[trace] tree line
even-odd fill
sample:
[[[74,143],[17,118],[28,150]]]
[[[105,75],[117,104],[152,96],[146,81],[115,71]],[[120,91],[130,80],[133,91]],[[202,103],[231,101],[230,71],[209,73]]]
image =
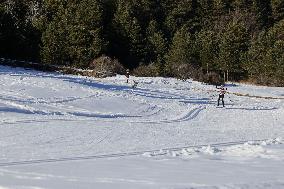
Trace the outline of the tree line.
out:
[[[279,86],[284,86],[284,0],[279,0],[2,0],[0,4],[0,55],[4,57],[38,61],[46,64],[67,65],[86,69],[94,59],[104,55],[117,59],[124,67],[146,76],[168,76],[184,78],[190,77],[201,80],[207,79],[211,77],[221,77],[225,80],[250,80],[256,83]]]

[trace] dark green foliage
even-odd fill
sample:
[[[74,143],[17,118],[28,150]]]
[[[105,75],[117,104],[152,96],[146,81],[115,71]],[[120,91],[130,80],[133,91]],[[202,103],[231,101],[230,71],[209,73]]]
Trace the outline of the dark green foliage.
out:
[[[40,39],[40,34],[37,30],[33,25],[32,20],[33,16],[33,12],[30,11],[30,6],[33,6],[33,1],[29,0],[5,0],[0,3],[0,56],[6,57],[31,60],[32,59],[38,60],[39,47]]]
[[[149,55],[148,55],[150,62],[156,64],[158,68],[158,73],[159,75],[163,75],[165,70],[165,63],[164,58],[167,52],[167,42],[165,38],[163,32],[158,29],[158,25],[156,21],[152,20],[152,22],[151,20],[147,29],[147,39],[148,49]]]
[[[111,28],[113,32],[108,36],[111,42],[110,47],[110,51],[112,54],[112,56],[119,57],[122,61],[126,67],[134,68],[142,64],[148,64],[162,60],[166,45],[164,32],[162,30],[162,23],[164,16],[162,8],[159,1],[143,0],[131,0],[133,1],[125,0],[117,0],[114,4],[116,9],[114,12]]]
[[[91,60],[100,55],[103,51],[105,43],[103,42],[102,33],[102,11],[100,2],[92,0],[84,0],[78,1],[74,0],[70,0],[67,2],[62,1],[60,4],[57,4],[56,13],[48,18],[50,21],[44,31],[42,37],[42,41],[43,45],[41,54],[44,62],[49,63],[66,65],[73,65],[79,67],[84,67],[88,65]]]
[[[177,31],[174,36],[172,42],[170,46],[169,51],[166,57],[166,70],[169,76],[170,75],[175,76],[179,76],[180,78],[180,73],[184,73],[181,75],[187,75],[184,77],[188,78],[188,77],[193,75],[192,71],[196,71],[199,66],[199,63],[197,59],[197,55],[194,36],[189,32],[188,28],[184,27],[183,27]],[[186,73],[183,72],[186,71]]]
[[[257,39],[253,41],[252,45],[246,55],[246,58],[244,62],[244,66],[248,72],[251,78],[256,79],[260,83],[270,84],[284,86],[284,29],[283,31],[284,25],[284,20],[283,20],[277,24],[267,32],[262,32]]]
[[[215,20],[217,20],[222,16],[226,15],[230,10],[231,12],[232,8],[231,0],[213,0],[213,16]]]
[[[218,63],[220,71],[221,70],[224,72],[242,72],[242,70],[240,58],[243,53],[247,51],[249,44],[249,34],[246,27],[245,27],[244,23],[238,22],[238,20],[231,20],[227,25],[224,32],[220,35],[219,44]]]
[[[172,37],[173,36],[177,30],[178,30],[185,25],[192,33],[196,32],[199,28],[201,23],[199,21],[199,5],[197,0],[185,0],[173,1],[167,0],[169,1],[164,4],[165,9],[166,17],[164,22],[167,29],[170,33]]]
[[[210,71],[217,70],[217,66],[218,46],[218,41],[216,33],[212,32],[214,31],[207,30],[203,30],[197,34],[197,41],[200,60],[201,65],[203,70],[208,74]]]
[[[252,9],[256,16],[259,29],[267,28],[271,26],[273,22],[272,17],[272,10],[271,1],[269,0],[253,0],[253,7]]]
[[[272,4],[272,8],[273,16],[275,22],[279,22],[280,20],[284,19],[284,1],[282,0],[271,0]]]
[[[212,0],[198,0],[198,12],[200,16],[199,17],[199,22],[202,28],[208,28],[208,27],[213,25],[213,21],[214,19],[213,14],[214,10],[213,9],[214,1]]]
[[[233,8],[235,9],[246,10],[251,8],[252,6],[252,2],[253,4],[252,0],[234,0],[232,3]]]
[[[189,77],[214,82],[220,79],[254,79],[263,84],[283,86],[284,78],[283,62],[284,0],[278,0],[130,0],[5,0],[0,2],[0,57],[7,57],[32,60],[39,60],[44,63],[85,67],[103,54],[122,63],[125,68],[135,69],[135,73],[145,76],[149,75],[156,76],[173,76],[185,79]]]
[[[169,52],[166,58],[167,64],[167,65],[171,66],[177,66],[183,64],[194,64],[193,56],[194,40],[193,40],[191,35],[188,31],[186,27],[184,27],[182,28],[176,32],[173,38],[172,43],[170,47]]]
[[[133,68],[137,66],[141,63],[145,63],[145,58],[146,53],[145,40],[143,33],[143,29],[138,19],[140,12],[136,12],[139,10],[135,10],[135,2],[130,1],[126,0],[118,0],[117,5],[117,9],[114,15],[113,23],[113,27],[116,33],[115,34],[114,44],[117,51],[116,53],[123,61],[127,63],[129,67]]]

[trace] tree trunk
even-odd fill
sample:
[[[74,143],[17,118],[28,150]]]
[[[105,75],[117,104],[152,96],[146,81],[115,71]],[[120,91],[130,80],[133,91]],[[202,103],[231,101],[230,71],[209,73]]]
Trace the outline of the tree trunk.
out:
[[[226,79],[228,83],[229,79],[229,71],[227,69],[227,79]]]
[[[208,62],[206,66],[207,68],[207,76],[209,73],[209,67]]]

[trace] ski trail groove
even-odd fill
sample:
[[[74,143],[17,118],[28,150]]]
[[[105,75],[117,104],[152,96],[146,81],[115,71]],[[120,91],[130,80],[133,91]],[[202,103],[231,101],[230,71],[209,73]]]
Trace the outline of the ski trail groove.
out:
[[[132,121],[129,123],[148,123],[152,124],[169,123],[175,123],[188,121],[192,120],[197,117],[200,112],[205,109],[207,108],[205,107],[201,106],[197,108],[195,108],[191,110],[185,115],[180,118],[169,120],[150,121]]]
[[[65,157],[60,158],[42,159],[35,160],[17,161],[0,163],[0,167],[8,167],[13,166],[30,165],[47,163],[66,162],[73,161],[88,160],[101,159],[119,157],[126,157],[142,155],[146,153],[153,153],[163,151],[178,151],[183,149],[192,148],[200,148],[209,146],[214,147],[224,147],[243,144],[251,141],[254,142],[260,142],[268,140],[269,139],[257,139],[255,140],[235,141],[231,142],[227,142],[210,144],[193,145],[177,147],[172,147],[160,149],[148,150],[141,151],[127,152],[117,153],[105,154],[97,155],[85,156]],[[162,156],[166,153],[161,153]]]

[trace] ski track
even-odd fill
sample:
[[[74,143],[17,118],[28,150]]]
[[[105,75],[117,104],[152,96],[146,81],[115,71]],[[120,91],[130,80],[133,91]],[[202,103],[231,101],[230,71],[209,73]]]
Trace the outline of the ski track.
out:
[[[127,115],[117,114],[107,115],[90,112],[87,112],[83,110],[80,112],[67,112],[68,108],[60,107],[57,105],[84,99],[97,97],[97,95],[90,95],[83,97],[69,97],[64,99],[52,101],[47,101],[43,99],[36,99],[29,95],[29,100],[18,99],[21,97],[24,98],[24,96],[18,94],[14,96],[4,97],[3,96],[1,102],[6,105],[11,107],[0,107],[0,112],[10,112],[26,114],[30,114],[51,115],[55,115],[62,116],[67,115],[81,117],[100,118],[104,118],[104,119],[108,118],[139,117],[148,117],[153,116],[159,114],[162,110],[162,108],[147,115],[148,111],[144,111],[144,115]],[[179,100],[179,102],[187,103],[193,100],[183,95],[179,95],[176,93],[171,93],[163,91],[144,89],[131,90],[127,89],[124,91],[131,95],[149,98],[157,98],[165,100]],[[131,123],[170,123],[175,122],[188,121],[195,118],[202,109],[198,108],[190,111],[182,118],[169,120],[165,119],[160,121],[153,122],[149,121],[135,121]],[[35,109],[27,104],[44,104],[47,108],[60,110],[62,111],[53,111],[47,110],[47,111]],[[207,99],[200,99],[203,100],[209,100]],[[195,115],[193,113],[196,111]]]
[[[198,107],[193,109],[188,112],[183,116],[182,117],[169,120],[165,119],[166,120],[154,121],[147,120],[143,121],[129,121],[132,123],[143,123],[154,124],[169,123],[173,123],[184,122],[192,120],[197,117],[200,112],[205,109],[207,108],[203,107]]]
[[[183,122],[192,120],[197,117],[200,112],[205,109],[207,108],[203,106],[204,107],[201,107],[195,108],[186,113],[185,115],[180,118],[171,119],[170,120],[166,119],[165,119],[158,121],[143,120],[141,121],[130,121],[120,120],[116,118],[140,118],[151,117],[156,115],[163,110],[161,110],[161,109],[147,115],[132,115],[110,114],[101,114],[89,112],[47,112],[36,110],[17,109],[15,108],[6,108],[0,109],[0,111],[19,113],[26,114],[34,114],[58,116],[62,116],[66,115],[79,117],[96,118],[104,119],[108,119],[110,120],[105,120],[105,122],[120,122],[141,123],[155,124],[164,123],[168,123]],[[41,122],[43,123],[49,121],[47,120],[18,120],[14,121],[4,121],[0,122],[0,125],[9,124],[17,124],[21,123],[24,124],[28,124],[37,122]],[[62,119],[62,121],[67,121],[66,119]],[[53,119],[48,120],[51,121],[55,119]],[[176,116],[180,117],[180,115]],[[93,120],[96,121],[97,119]],[[70,120],[71,121],[74,119]],[[112,120],[115,119],[117,120]]]
[[[187,86],[193,84],[190,82],[169,82],[165,80],[157,82],[141,78],[138,87],[134,89],[126,85],[124,80],[110,78],[106,79],[97,79],[93,80],[84,77],[66,76],[54,74],[48,74],[37,72],[30,72],[18,71],[18,73],[3,71],[0,78],[5,78],[0,81],[13,77],[13,85],[1,85],[0,112],[5,118],[0,121],[1,128],[12,128],[6,132],[0,134],[1,140],[14,140],[21,137],[25,139],[27,144],[23,144],[44,148],[48,145],[60,145],[74,148],[69,151],[66,148],[66,154],[77,154],[97,152],[96,147],[100,145],[109,145],[115,140],[125,137],[130,130],[116,130],[120,127],[128,129],[134,129],[136,124],[147,125],[141,130],[148,134],[146,128],[151,128],[156,132],[164,132],[167,136],[172,137],[171,132],[180,133],[193,133],[192,137],[199,137],[197,133],[202,129],[191,123],[196,122],[205,117],[213,123],[219,125],[214,118],[205,116],[212,114],[217,111],[222,115],[226,109],[225,117],[228,113],[232,117],[236,114],[246,112],[254,112],[260,115],[272,115],[268,112],[276,112],[283,109],[283,101],[279,100],[262,100],[246,97],[238,97],[232,94],[228,94],[225,100],[226,104],[226,108],[216,108],[217,94],[205,88],[200,91],[197,87]],[[104,109],[95,113],[96,107],[88,109],[80,103],[92,103],[94,99],[102,99],[106,98],[125,101],[125,105],[138,105],[132,107],[128,111],[126,107],[110,112]],[[88,123],[89,127],[100,127],[96,125],[98,124],[108,128],[102,131],[90,135],[85,131],[72,132],[74,126],[63,135],[64,132],[60,130],[58,134],[51,130],[43,126],[47,124],[51,124],[59,125],[68,129],[65,123],[80,126]],[[137,149],[153,149],[158,144],[159,139],[151,141],[158,143],[145,145],[139,148],[139,143],[144,139],[137,136]],[[60,161],[81,159],[80,157],[47,159],[46,161]],[[36,90],[41,90],[45,87],[51,89],[49,97],[43,95]],[[249,135],[244,134],[239,137],[235,134],[230,137],[249,139]],[[167,146],[172,146],[173,140],[170,139],[163,144]],[[49,152],[57,158],[57,151]],[[54,81],[55,85],[49,84],[50,80]],[[164,125],[166,129],[160,128],[159,125]],[[215,129],[208,131],[213,133],[217,131]],[[127,123],[135,126],[126,127]],[[95,156],[81,158],[95,158]],[[78,93],[77,90],[82,90],[82,93]],[[30,137],[32,142],[27,142]],[[21,143],[16,145],[17,149]],[[40,150],[39,155],[44,152]],[[0,164],[0,166],[5,166],[5,164]],[[132,134],[136,137],[137,133]],[[111,105],[112,101],[107,104]],[[178,140],[178,136],[174,139]],[[190,130],[193,128],[197,130]],[[113,149],[106,151],[113,151]]]
[[[269,139],[258,139],[260,140],[248,141],[243,141],[227,142],[211,144],[194,145],[177,147],[173,147],[158,149],[147,150],[141,151],[123,152],[121,153],[103,154],[87,156],[83,156],[63,157],[59,158],[41,159],[34,160],[20,161],[8,162],[0,163],[0,167],[5,167],[23,165],[28,165],[46,163],[64,162],[69,161],[90,160],[94,159],[113,158],[121,157],[136,156],[143,155],[147,153],[153,153],[155,157],[156,156],[161,156],[166,155],[169,151],[173,152],[191,148],[196,148],[196,149],[209,146],[218,148],[222,147],[226,147],[244,144],[249,143],[253,144],[258,142],[261,143],[261,142],[271,140]]]

